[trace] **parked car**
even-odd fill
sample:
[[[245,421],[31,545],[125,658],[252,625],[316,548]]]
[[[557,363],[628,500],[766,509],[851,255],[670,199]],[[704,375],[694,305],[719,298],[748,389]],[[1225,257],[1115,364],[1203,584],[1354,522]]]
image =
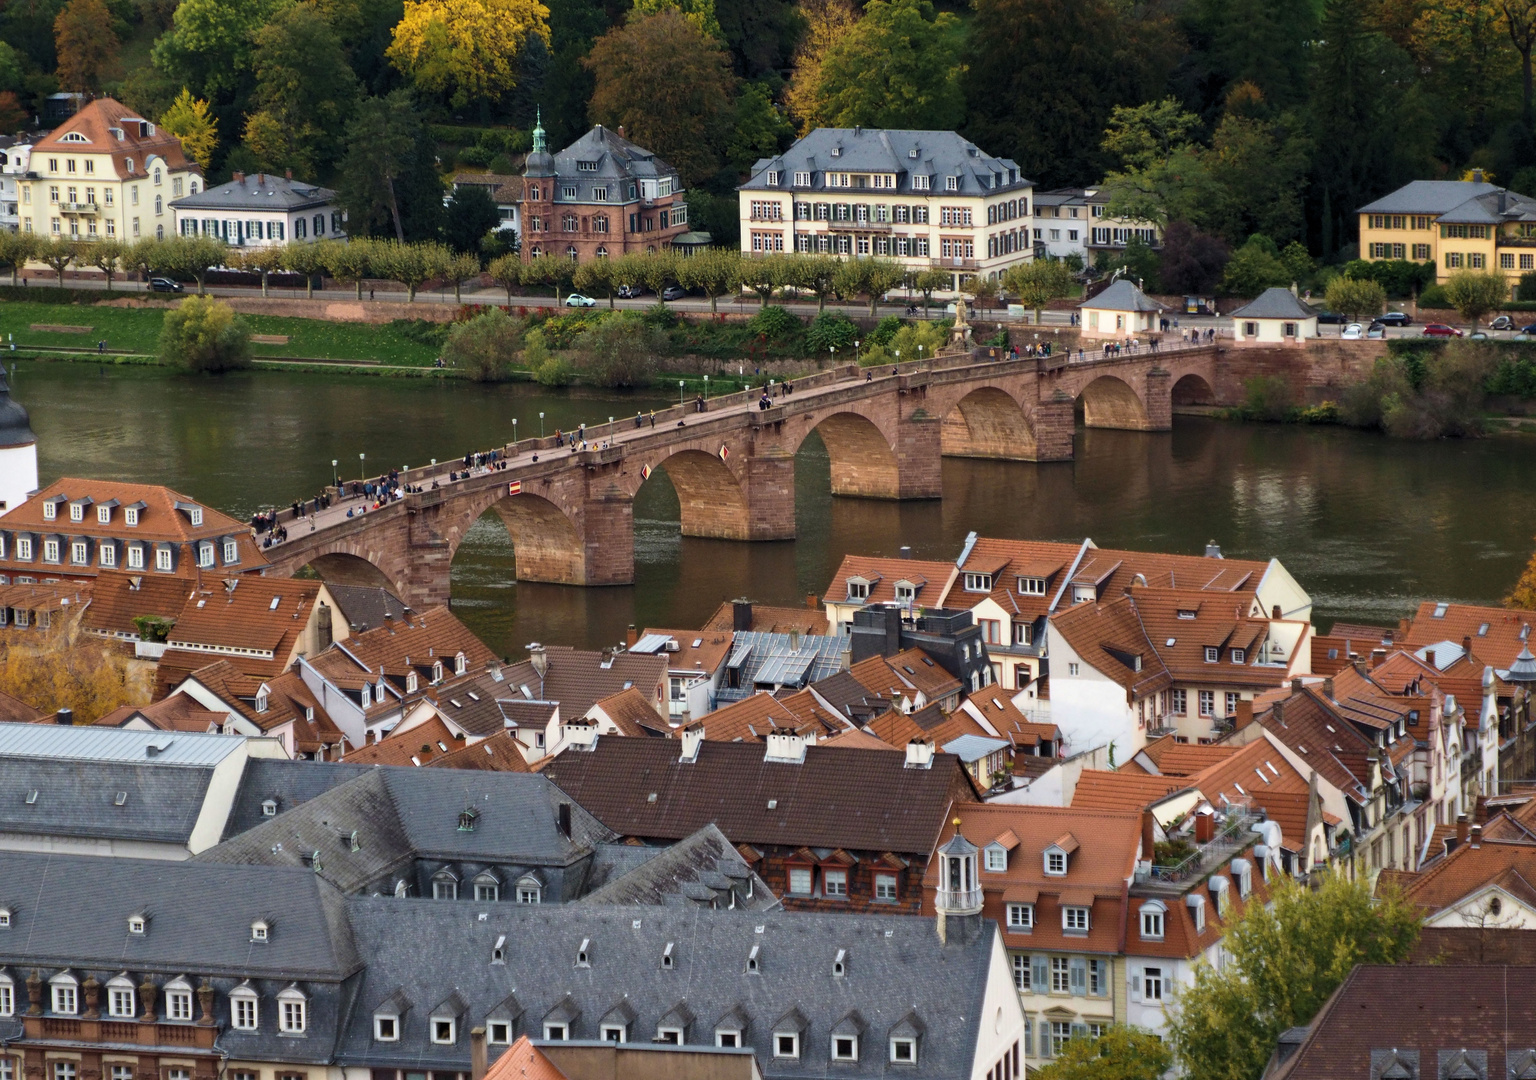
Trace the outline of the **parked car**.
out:
[[[627,299],[635,299],[644,294],[645,290],[642,286],[636,285],[621,285],[618,289],[616,294],[618,298]]]
[[[1324,311],[1319,311],[1317,318],[1318,324],[1344,325],[1347,321],[1346,317],[1339,313]]]
[[[1381,315],[1377,316],[1375,321],[1388,326],[1404,327],[1410,325],[1413,319],[1407,314],[1400,311],[1389,311]]]
[[[1370,339],[1383,339],[1386,335],[1386,329],[1385,325],[1379,322],[1373,322],[1367,330],[1366,337]]]
[[[1536,335],[1536,323],[1532,323],[1520,328],[1520,333],[1526,335]]]
[[[1425,324],[1420,336],[1441,337],[1464,337],[1464,331],[1444,324]]]
[[[1343,328],[1340,335],[1342,339],[1355,340],[1363,338],[1365,334],[1362,324],[1358,323],[1350,323]]]
[[[575,307],[588,308],[596,306],[596,302],[593,298],[577,293],[572,293],[565,298],[564,306],[569,307]]]
[[[171,279],[163,277],[151,277],[148,283],[150,290],[158,292],[174,292],[178,293],[183,291],[183,286],[179,283]]]
[[[1489,325],[1489,329],[1497,331],[1505,331],[1517,329],[1515,322],[1509,315],[1502,315],[1495,318]]]
[[[661,297],[663,301],[669,301],[681,299],[687,295],[687,291],[680,286],[674,284],[666,287],[662,292]]]
[[[1482,331],[1475,331],[1468,336],[1468,340],[1479,341],[1485,341],[1490,340],[1489,333]]]

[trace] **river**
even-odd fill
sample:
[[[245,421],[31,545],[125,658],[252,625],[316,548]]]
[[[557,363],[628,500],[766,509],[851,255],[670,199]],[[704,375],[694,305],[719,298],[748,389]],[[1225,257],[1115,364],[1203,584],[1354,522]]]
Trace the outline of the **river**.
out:
[[[745,595],[762,603],[795,604],[824,589],[844,552],[895,554],[904,543],[919,557],[953,559],[968,533],[1077,541],[1085,535],[1106,546],[1198,553],[1212,539],[1230,556],[1279,557],[1313,596],[1320,625],[1339,618],[1389,624],[1424,598],[1494,603],[1510,588],[1529,555],[1536,526],[1536,440],[1517,437],[1415,444],[1343,429],[1253,425],[1179,416],[1171,434],[1079,430],[1076,462],[1041,465],[945,459],[943,500],[901,504],[830,497],[826,452],[813,436],[797,458],[797,541],[751,544],[681,538],[676,497],[660,469],[635,500],[636,582],[632,587],[588,589],[514,582],[512,545],[494,515],[481,520],[461,544],[451,577],[455,612],[503,655],[517,656],[529,641],[594,647],[621,641],[627,624],[688,628],[698,625],[724,600]],[[38,435],[41,482],[77,475],[166,484],[244,520],[257,509],[313,494],[331,480],[333,458],[344,478],[451,457],[508,440],[516,417],[521,436],[567,428],[669,403],[667,398],[588,391],[549,391],[523,384],[490,387],[447,381],[256,372],[212,378],[183,376],[152,368],[22,362],[12,392],[29,409]]]

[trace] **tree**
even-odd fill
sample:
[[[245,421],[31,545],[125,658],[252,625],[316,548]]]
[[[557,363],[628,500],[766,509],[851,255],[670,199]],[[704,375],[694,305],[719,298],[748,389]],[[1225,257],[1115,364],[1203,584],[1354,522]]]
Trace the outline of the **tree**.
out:
[[[407,244],[380,242],[374,248],[377,264],[384,277],[407,286],[408,302],[413,302],[417,292],[422,285],[445,274],[452,256],[443,245],[429,242]]]
[[[235,256],[236,261],[240,268],[260,275],[263,298],[269,295],[269,275],[282,267],[282,249],[274,246],[255,246],[241,249]],[[349,248],[362,241],[352,241],[346,244],[337,244],[336,247]],[[328,241],[326,249],[330,254],[330,245]]]
[[[522,283],[523,275],[523,265],[520,256],[516,254],[507,254],[492,260],[488,268],[492,280],[506,290],[508,306],[513,303],[513,289]]]
[[[306,299],[313,299],[314,279],[326,270],[325,248],[321,243],[293,242],[282,248],[281,265],[285,271],[300,275],[305,279]]]
[[[761,309],[766,307],[775,290],[779,288],[787,271],[783,256],[770,254],[743,259],[741,280],[744,285],[758,295]]]
[[[1043,308],[1051,301],[1069,295],[1072,288],[1072,281],[1066,267],[1059,259],[1037,259],[1028,263],[1018,264],[1008,270],[1003,280],[1007,291],[1017,296],[1022,304],[1034,310],[1034,325],[1040,325]]]
[[[1184,50],[1176,45],[1167,6],[1158,4],[1131,4],[1110,0],[976,0],[970,30],[967,69],[961,79],[967,104],[966,135],[991,153],[1013,158],[1039,189],[1084,182],[1082,178],[1102,176],[1111,162],[1099,144],[1114,106],[1129,102],[1145,102],[1161,96],[1168,71]]]
[[[405,14],[395,29],[387,54],[394,65],[427,92],[447,96],[453,107],[460,108],[473,101],[495,101],[517,86],[517,59],[535,38],[546,47],[550,46],[549,9],[538,0],[405,0]]]
[[[727,53],[676,11],[662,11],[614,28],[597,40],[583,64],[596,78],[588,110],[591,121],[613,127],[624,126],[627,137],[644,146],[677,169],[686,185],[692,186],[713,178],[720,165],[719,149],[725,142],[737,92]]]
[[[39,238],[35,234],[0,230],[0,266],[10,267],[12,287],[17,286],[19,273],[26,263],[35,257]]]
[[[103,0],[70,0],[54,20],[59,85],[67,90],[91,94],[99,90],[103,75],[116,64],[120,41],[113,30],[114,18]]]
[[[107,291],[111,291],[115,276],[122,267],[126,248],[121,242],[111,238],[101,238],[91,243],[84,248],[82,253],[89,264],[105,274]]]
[[[579,264],[575,269],[572,280],[573,285],[576,290],[588,296],[607,296],[610,308],[615,308],[615,298],[618,287],[614,280],[612,259],[604,258],[595,258]]]
[[[837,283],[841,274],[844,281],[852,284],[854,295],[858,290],[858,277],[848,278],[844,262],[836,257],[825,255],[794,255],[786,258],[797,289],[807,289],[816,295],[818,302],[818,313],[825,311],[826,298],[835,291],[843,292]]]
[[[481,272],[481,268],[478,255],[467,252],[455,254],[444,251],[447,256],[441,263],[439,276],[444,281],[453,284],[456,303],[462,303],[461,287],[464,282],[478,279]]]
[[[735,103],[735,109],[725,150],[726,166],[738,174],[745,175],[760,158],[776,156],[792,137],[794,129],[764,86],[750,83],[743,85]]]
[[[663,332],[638,314],[626,311],[606,318],[580,336],[577,343],[594,382],[608,388],[643,386],[649,382],[657,370],[656,354],[666,346]]]
[[[864,260],[866,268],[863,285],[869,300],[869,314],[871,318],[876,315],[878,302],[886,293],[902,284],[907,272],[900,263],[886,259],[876,258]]]
[[[1536,553],[1533,554],[1511,592],[1502,601],[1506,608],[1529,611],[1536,610]]]
[[[1037,1080],[1159,1080],[1172,1066],[1173,1054],[1159,1037],[1140,1029],[1116,1024],[1111,1026],[1096,1038],[1073,1037],[1050,1063],[1030,1074]]]
[[[923,130],[943,130],[957,128],[965,110],[961,88],[963,38],[957,17],[947,12],[936,15],[930,0],[869,0],[856,27],[829,47],[819,65],[809,118],[816,126],[896,128]]]
[[[523,284],[532,286],[541,285],[551,288],[556,302],[560,301],[562,292],[572,279],[576,266],[568,259],[546,253],[531,259],[523,265],[521,279]]]
[[[848,35],[858,23],[858,15],[848,0],[807,0],[799,6],[806,21],[806,29],[795,56],[794,74],[786,95],[789,111],[799,125],[799,134],[806,135],[815,127],[819,106],[818,97],[822,65],[829,50]]]
[[[51,630],[39,641],[32,634],[24,646],[18,642],[7,645],[0,663],[0,690],[20,699],[38,709],[51,713],[64,709],[72,710],[75,724],[90,724],[122,705],[147,702],[147,695],[136,694],[129,681],[126,660],[106,645],[60,627]]]
[[[1261,234],[1254,234],[1228,261],[1222,277],[1222,291],[1229,295],[1252,298],[1267,288],[1288,285],[1291,281],[1289,270],[1281,258],[1274,242]]]
[[[1216,128],[1209,157],[1209,172],[1223,194],[1221,221],[1208,219],[1209,227],[1220,227],[1230,242],[1259,231],[1281,244],[1303,234],[1303,195],[1307,187],[1307,175],[1313,147],[1296,114],[1288,113],[1271,122],[1228,114]]]
[[[80,253],[77,244],[61,236],[55,236],[48,239],[40,239],[34,253],[35,258],[51,268],[56,273],[59,288],[63,287],[65,273],[70,264],[76,262]]]
[[[725,40],[717,17],[715,0],[635,0],[632,11],[637,17],[669,10],[678,12],[707,37]]]
[[[1185,111],[1174,98],[1133,107],[1117,106],[1112,113],[1103,143],[1103,150],[1121,163],[1121,168],[1106,175],[1104,187],[1109,197],[1108,214],[1136,221],[1164,223],[1170,220],[1182,220],[1208,227],[1220,227],[1226,220],[1226,196],[1212,174],[1212,159],[1194,139],[1199,117]]]
[[[212,268],[223,264],[229,250],[223,241],[207,236],[179,236],[155,243],[144,250],[153,261],[152,268],[184,279],[190,277],[197,282],[199,295],[204,292],[207,272]]]
[[[1284,880],[1271,889],[1272,904],[1249,903],[1222,941],[1227,962],[1220,971],[1209,965],[1197,965],[1194,985],[1177,994],[1167,1025],[1176,1060],[1190,1080],[1258,1080],[1281,1032],[1308,1023],[1356,963],[1397,963],[1411,950],[1418,936],[1419,914],[1392,889],[1373,899],[1370,884],[1327,873],[1316,890]]]
[[[1444,286],[1447,298],[1460,315],[1475,327],[1482,316],[1496,309],[1509,299],[1509,287],[1502,273],[1495,271],[1460,270],[1450,274]]]
[[[541,330],[532,327],[526,334],[526,343],[522,356],[523,365],[531,372],[535,381],[544,386],[558,387],[568,385],[573,381],[574,373],[573,365],[566,359],[555,355],[548,349]]]
[[[644,283],[658,298],[664,304],[663,293],[667,286],[677,281],[677,268],[678,256],[668,249],[654,253],[647,253],[639,257]]]
[[[478,252],[483,238],[500,224],[500,212],[489,191],[481,185],[466,184],[457,187],[447,208],[444,229],[444,239],[455,252]]]
[[[0,92],[0,131],[17,131],[25,124],[28,114],[19,97],[14,91],[5,90]]]
[[[740,288],[741,260],[739,252],[718,248],[709,248],[678,260],[677,271],[679,282],[683,287],[701,292],[709,299],[712,314],[717,313],[717,298]]]
[[[403,180],[416,162],[419,142],[426,133],[408,91],[396,90],[383,97],[371,98],[361,103],[347,131],[347,151],[341,165],[340,195],[358,232],[365,234],[382,219],[390,224],[397,242],[404,243],[406,236],[400,188]]]
[[[1158,275],[1162,286],[1171,292],[1201,295],[1212,293],[1222,279],[1224,269],[1231,256],[1230,249],[1221,238],[1204,233],[1182,220],[1169,223],[1165,233]]]
[[[247,132],[258,115],[270,119],[266,127],[282,131],[287,151],[280,157],[268,156],[281,151],[269,142],[265,161],[272,169],[290,167],[306,177],[328,169],[342,154],[342,133],[359,95],[357,80],[350,68],[340,40],[323,14],[310,4],[292,3],[279,8],[270,22],[254,33],[252,63],[256,79],[256,100],[261,109],[248,120]]]
[[[923,296],[924,317],[927,318],[932,295],[935,291],[948,288],[951,282],[951,275],[949,271],[933,268],[910,275],[911,287],[916,288]]]
[[[252,88],[251,61],[254,33],[266,23],[280,0],[183,0],[175,9],[172,28],[155,42],[152,52],[154,68],[169,78],[173,85],[188,89],[196,96],[217,103],[216,109],[228,106],[230,123],[236,121]]]
[[[210,113],[208,101],[193,97],[190,91],[183,88],[170,107],[160,118],[160,126],[181,140],[184,151],[206,171],[210,169],[213,155],[218,145],[218,131],[217,122]]]
[[[644,282],[645,258],[641,253],[629,253],[611,261],[611,272],[613,283],[616,288],[638,289]]]
[[[1533,52],[1536,48],[1536,0],[1497,0],[1502,22],[1516,51],[1520,55],[1522,80],[1522,118],[1528,126],[1533,121]]]
[[[323,264],[326,272],[334,279],[340,282],[354,284],[358,301],[362,299],[362,282],[371,275],[374,242],[366,238],[349,238],[346,242],[327,241],[320,245]]]
[[[207,296],[190,296],[165,314],[157,355],[162,361],[192,372],[217,373],[248,367],[251,361],[250,332],[245,320],[236,315],[228,304]]]
[[[462,371],[471,379],[478,382],[498,382],[507,377],[522,345],[524,328],[522,320],[512,318],[498,308],[492,307],[470,319],[452,325],[443,352],[443,359],[449,366]]]

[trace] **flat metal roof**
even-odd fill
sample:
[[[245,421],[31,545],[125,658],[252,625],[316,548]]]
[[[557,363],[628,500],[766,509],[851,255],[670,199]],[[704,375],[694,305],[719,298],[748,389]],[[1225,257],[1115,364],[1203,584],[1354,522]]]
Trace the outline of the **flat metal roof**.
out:
[[[0,757],[31,758],[162,765],[207,767],[218,763],[244,745],[245,736],[237,736],[48,724],[0,723]]]

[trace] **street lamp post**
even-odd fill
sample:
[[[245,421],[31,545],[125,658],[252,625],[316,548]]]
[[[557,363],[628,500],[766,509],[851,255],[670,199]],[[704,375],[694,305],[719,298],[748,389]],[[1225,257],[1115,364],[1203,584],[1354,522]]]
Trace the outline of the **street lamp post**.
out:
[[[338,490],[338,495],[340,492],[339,467],[339,459],[332,459],[331,463],[333,472],[334,483]]]
[[[360,478],[364,480],[366,479],[365,453],[359,452],[360,468]]]
[[[678,383],[679,387],[679,394],[680,408],[684,403],[684,389],[685,385],[684,380],[680,379]]]
[[[857,364],[859,361],[859,351],[861,344],[860,340],[856,339],[855,344],[855,363]]]
[[[545,413],[541,411],[539,414],[540,424],[540,437],[541,439],[545,437],[544,425]]]
[[[514,434],[513,443],[514,451],[518,442],[518,419],[513,417],[512,422]]]
[[[703,376],[706,402],[709,400],[709,396],[710,376],[706,374]]]

